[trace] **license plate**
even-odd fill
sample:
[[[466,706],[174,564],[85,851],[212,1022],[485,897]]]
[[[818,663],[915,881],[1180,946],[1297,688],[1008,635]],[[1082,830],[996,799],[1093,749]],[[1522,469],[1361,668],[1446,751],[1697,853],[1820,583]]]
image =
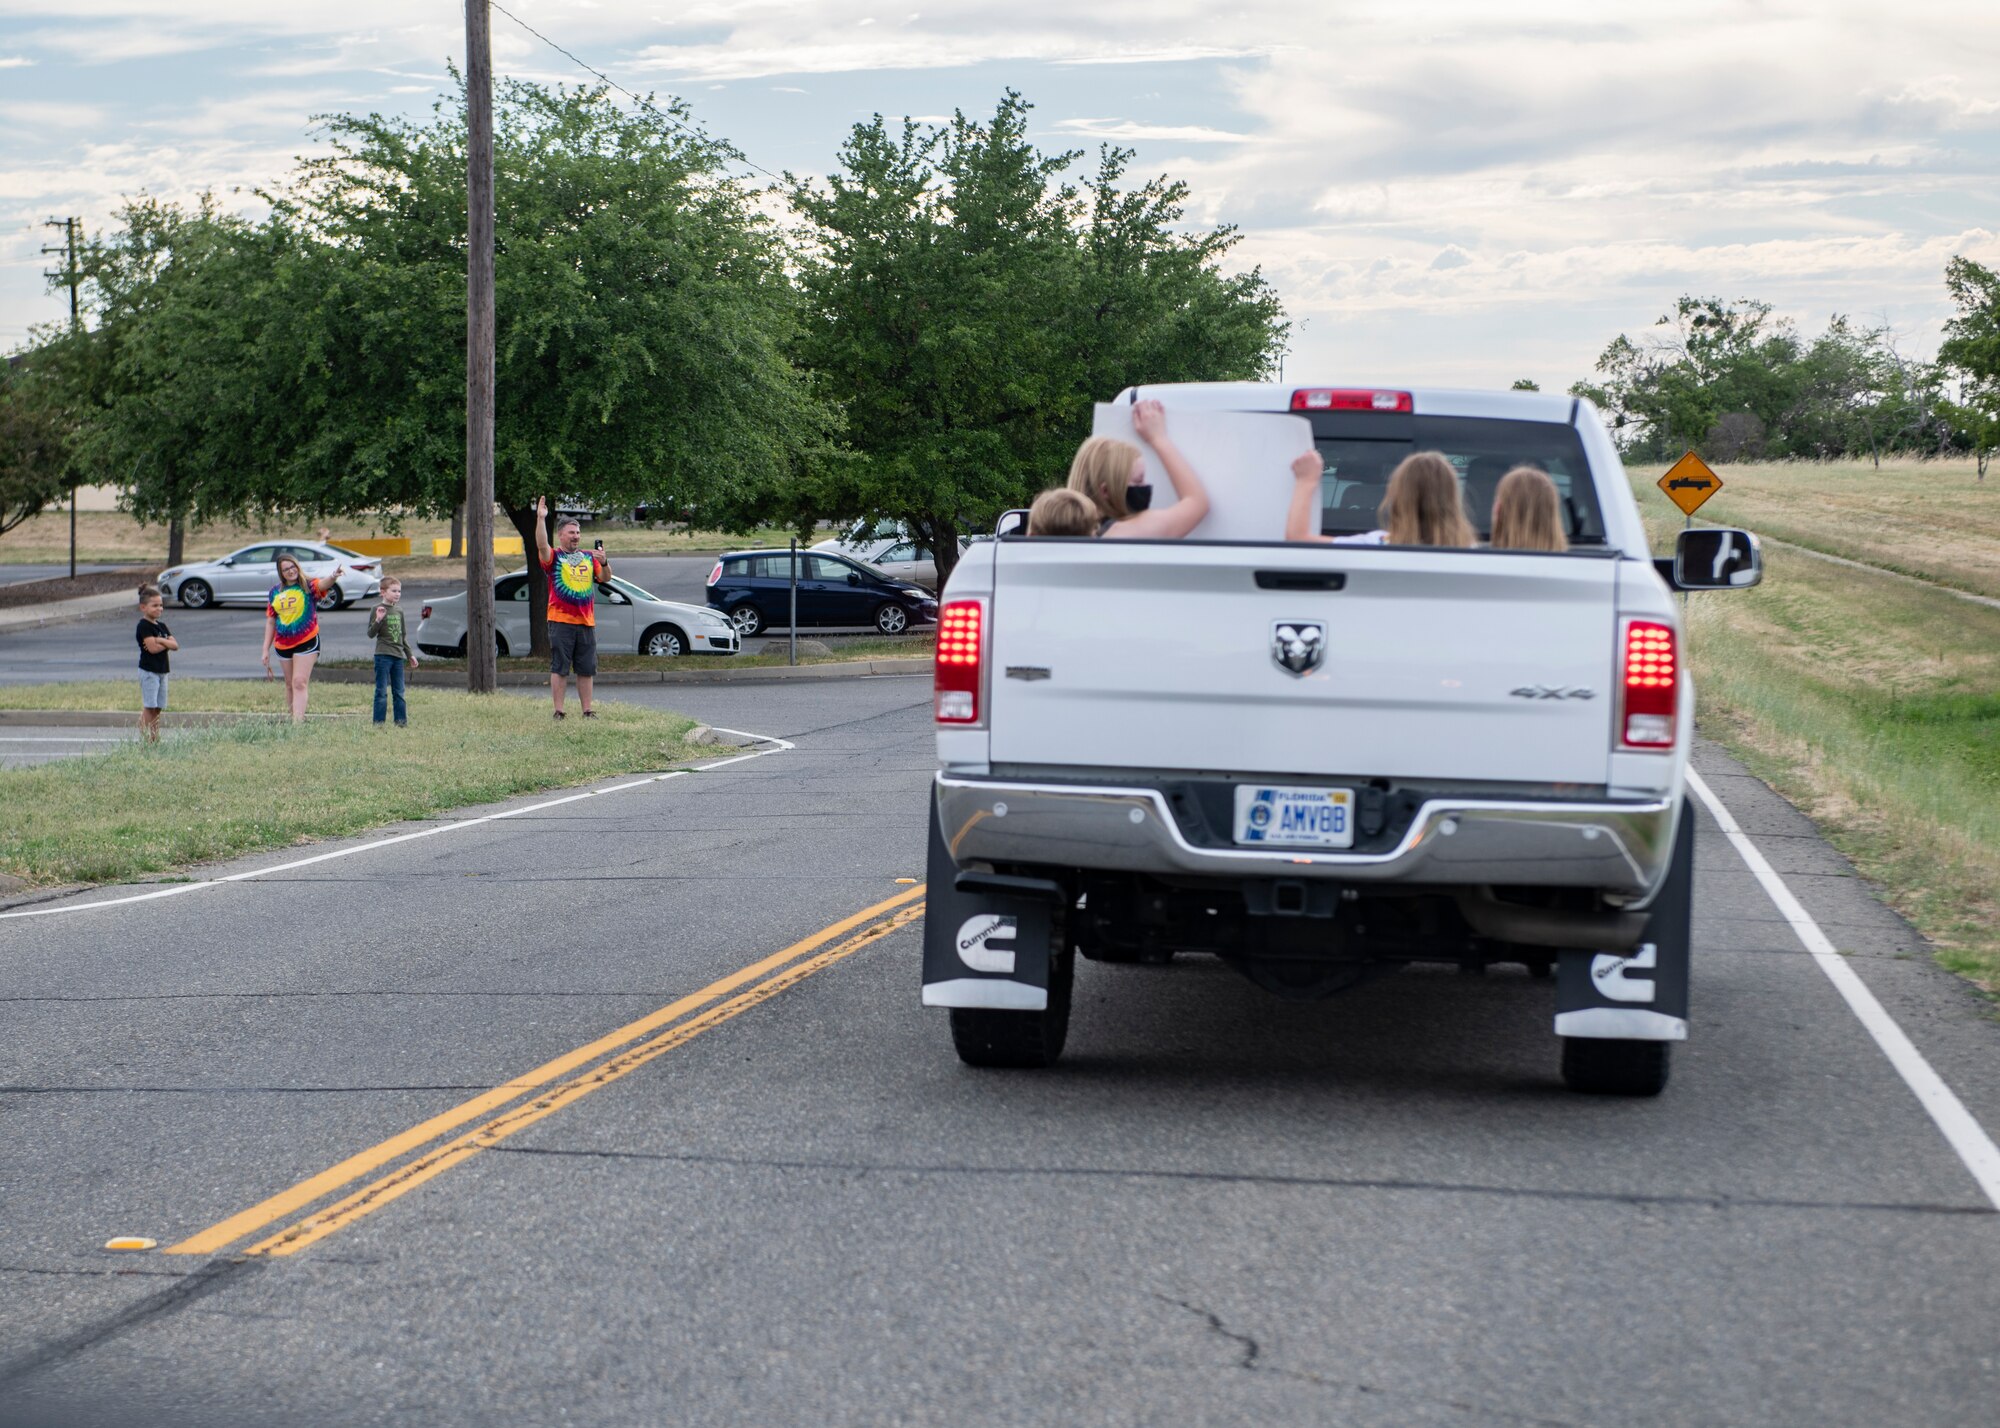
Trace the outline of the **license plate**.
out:
[[[1238,845],[1327,848],[1347,848],[1353,845],[1353,790],[1341,788],[1238,785],[1235,790],[1234,839]]]

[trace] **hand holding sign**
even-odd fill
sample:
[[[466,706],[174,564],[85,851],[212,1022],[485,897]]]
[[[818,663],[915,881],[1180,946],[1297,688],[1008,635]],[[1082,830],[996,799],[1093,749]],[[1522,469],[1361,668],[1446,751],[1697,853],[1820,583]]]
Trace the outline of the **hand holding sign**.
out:
[[[1281,474],[1290,466],[1296,479],[1307,460],[1315,480],[1322,469],[1307,420],[1290,414],[1175,409],[1169,414],[1156,402],[1098,404],[1094,410],[1093,434],[1121,439],[1141,448],[1150,482],[1155,486],[1153,510],[1171,506],[1175,487],[1150,443],[1170,422],[1173,441],[1210,490],[1211,511],[1189,534],[1195,540],[1282,541],[1292,492]]]

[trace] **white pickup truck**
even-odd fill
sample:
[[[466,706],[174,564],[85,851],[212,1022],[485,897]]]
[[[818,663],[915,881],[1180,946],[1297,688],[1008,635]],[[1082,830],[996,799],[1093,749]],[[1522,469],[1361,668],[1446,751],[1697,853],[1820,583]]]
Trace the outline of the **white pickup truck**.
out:
[[[935,710],[939,763],[931,809],[923,1003],[948,1009],[957,1054],[979,1066],[1049,1066],[1066,1041],[1075,959],[1165,962],[1181,952],[1214,954],[1278,996],[1316,998],[1414,962],[1519,963],[1550,982],[1564,1081],[1581,1091],[1648,1096],[1666,1084],[1671,1043],[1687,1036],[1693,827],[1683,790],[1694,709],[1674,591],[1754,585],[1762,557],[1747,531],[1687,531],[1673,560],[1654,560],[1616,450],[1590,404],[1552,394],[1193,383],[1128,390],[1118,401],[1156,398],[1176,410],[1304,415],[1323,461],[1322,530],[1331,536],[1371,530],[1390,470],[1411,451],[1442,451],[1459,471],[1468,516],[1483,535],[1499,476],[1521,462],[1549,472],[1565,499],[1567,553],[1307,543],[1041,539],[1006,533],[974,544],[952,574],[940,611]]]

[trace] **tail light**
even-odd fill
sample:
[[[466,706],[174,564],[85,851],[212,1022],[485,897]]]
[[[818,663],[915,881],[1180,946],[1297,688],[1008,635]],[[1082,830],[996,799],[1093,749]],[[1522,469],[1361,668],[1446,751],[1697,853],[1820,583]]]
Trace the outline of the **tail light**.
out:
[[[722,561],[717,561],[705,582],[707,586],[712,586],[720,580],[723,568]]]
[[[359,562],[350,568],[358,572],[363,572],[375,570],[377,565],[373,562]]]
[[[976,600],[955,600],[945,603],[939,611],[935,660],[935,718],[937,723],[969,725],[978,723],[982,714],[980,704],[985,651],[982,603]]]
[[[432,614],[432,607],[428,604],[421,606],[420,617],[421,620],[427,620],[431,618]]]
[[[1680,671],[1676,636],[1672,626],[1661,622],[1635,619],[1626,621],[1623,628],[1618,711],[1618,748],[1668,750],[1675,744]]]
[[[1413,399],[1411,392],[1370,389],[1296,389],[1292,395],[1291,406],[1292,411],[1361,411],[1413,413]]]

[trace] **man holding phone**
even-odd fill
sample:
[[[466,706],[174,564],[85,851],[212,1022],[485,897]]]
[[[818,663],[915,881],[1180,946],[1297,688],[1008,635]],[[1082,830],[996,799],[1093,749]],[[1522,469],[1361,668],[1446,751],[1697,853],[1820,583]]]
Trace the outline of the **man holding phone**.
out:
[[[555,548],[550,547],[547,526],[547,502],[544,496],[537,501],[536,535],[539,563],[547,577],[548,596],[547,615],[551,663],[550,683],[556,721],[564,719],[565,679],[573,676],[584,718],[593,718],[593,687],[596,664],[594,597],[597,585],[609,579],[609,564],[600,538],[592,551],[581,550],[580,522],[568,516],[557,524]]]

